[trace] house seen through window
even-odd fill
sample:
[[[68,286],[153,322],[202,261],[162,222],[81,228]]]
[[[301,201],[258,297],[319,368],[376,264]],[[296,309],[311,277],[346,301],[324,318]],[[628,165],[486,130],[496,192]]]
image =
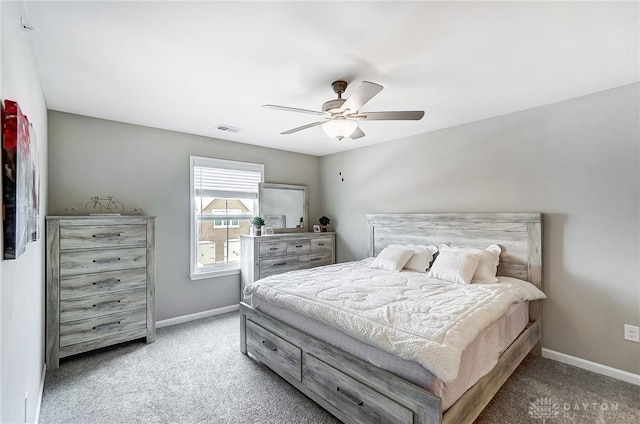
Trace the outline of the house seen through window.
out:
[[[236,272],[240,266],[240,235],[248,235],[250,231],[250,219],[258,214],[258,184],[263,181],[264,165],[191,156],[191,162],[192,208],[191,217],[192,226],[191,261],[191,278],[202,278]]]

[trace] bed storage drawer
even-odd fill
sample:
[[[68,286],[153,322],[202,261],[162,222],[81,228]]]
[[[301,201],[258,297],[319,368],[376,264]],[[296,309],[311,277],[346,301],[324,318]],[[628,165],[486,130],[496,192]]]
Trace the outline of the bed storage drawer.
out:
[[[301,380],[301,349],[249,320],[246,321],[247,340],[247,351],[252,354],[259,360],[272,369],[280,374],[286,374],[294,378],[299,381]]]
[[[355,422],[364,423],[381,423],[398,424],[405,423],[409,424],[413,423],[413,412],[376,391],[309,354],[305,354],[305,363],[303,369],[303,384],[319,395],[334,407],[343,412]]]

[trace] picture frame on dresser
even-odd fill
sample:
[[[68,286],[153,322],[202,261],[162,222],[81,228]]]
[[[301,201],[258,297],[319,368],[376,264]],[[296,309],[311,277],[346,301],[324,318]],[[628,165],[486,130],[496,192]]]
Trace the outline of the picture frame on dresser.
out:
[[[115,216],[46,216],[46,363],[49,370],[58,368],[60,359],[66,357],[123,342],[143,338],[149,343],[155,342],[155,218],[148,216]]]

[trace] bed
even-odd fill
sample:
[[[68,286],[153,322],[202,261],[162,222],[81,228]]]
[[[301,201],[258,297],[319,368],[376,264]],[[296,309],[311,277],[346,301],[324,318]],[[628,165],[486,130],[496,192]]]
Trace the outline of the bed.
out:
[[[458,387],[458,393],[446,394],[433,385],[421,384],[418,371],[400,372],[404,367],[395,368],[385,361],[384,354],[378,355],[374,349],[370,355],[348,343],[342,343],[336,333],[326,333],[308,317],[292,315],[279,309],[241,303],[241,351],[258,359],[342,421],[348,423],[388,422],[399,423],[468,423],[474,420],[528,353],[540,354],[541,327],[540,301],[530,301],[516,311],[509,309],[509,313],[526,320],[512,337],[492,368],[471,387]],[[482,248],[497,243],[502,249],[497,275],[525,280],[542,290],[541,267],[541,215],[537,213],[443,214],[373,214],[367,216],[369,235],[369,257],[377,256],[386,246],[400,244],[443,244]],[[287,279],[304,278],[304,274],[289,274]],[[366,266],[366,262],[346,266]]]

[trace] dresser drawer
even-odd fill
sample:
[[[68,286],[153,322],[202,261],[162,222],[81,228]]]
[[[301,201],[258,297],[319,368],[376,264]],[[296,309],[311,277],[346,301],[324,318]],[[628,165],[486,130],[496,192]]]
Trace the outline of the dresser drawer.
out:
[[[310,239],[303,239],[301,240],[293,240],[287,241],[287,255],[303,254],[307,254],[311,252],[310,245]]]
[[[62,276],[110,271],[146,267],[146,256],[147,252],[145,247],[137,248],[110,249],[100,250],[74,251],[60,252],[60,275]]]
[[[116,247],[137,246],[146,244],[146,225],[112,225],[108,226],[64,226],[60,228],[60,250],[111,247]]]
[[[332,263],[331,258],[331,253],[325,253],[323,254],[313,254],[309,255],[299,256],[299,268],[302,269],[325,265],[328,265]]]
[[[87,297],[63,300],[60,301],[60,323],[96,317],[116,312],[137,309],[146,307],[146,288],[136,290],[112,292]]]
[[[298,264],[299,262],[298,257],[285,257],[285,258],[262,260],[259,263],[259,267],[260,273],[259,278],[274,274],[281,273],[293,270],[298,269]]]
[[[147,272],[146,268],[138,268],[130,270],[115,271],[93,274],[84,274],[62,277],[60,281],[60,298],[63,300],[117,291],[128,290],[146,287]]]
[[[146,330],[146,312],[144,308],[131,311],[126,311],[98,317],[90,319],[60,324],[60,347],[85,342],[103,337],[107,337],[120,332],[136,330]]]
[[[330,253],[333,248],[332,237],[324,237],[322,238],[317,238],[311,239],[311,253]]]
[[[259,242],[259,258],[265,258],[285,256],[287,250],[286,241],[280,242]]]
[[[296,346],[247,319],[246,327],[247,351],[252,354],[259,360],[280,374],[286,374],[293,377],[299,381],[301,380],[301,350]]]
[[[365,423],[387,423],[392,424],[413,423],[413,412],[376,391],[309,354],[306,354],[303,372],[303,383],[309,388],[321,396],[334,407],[352,418],[354,422]]]

